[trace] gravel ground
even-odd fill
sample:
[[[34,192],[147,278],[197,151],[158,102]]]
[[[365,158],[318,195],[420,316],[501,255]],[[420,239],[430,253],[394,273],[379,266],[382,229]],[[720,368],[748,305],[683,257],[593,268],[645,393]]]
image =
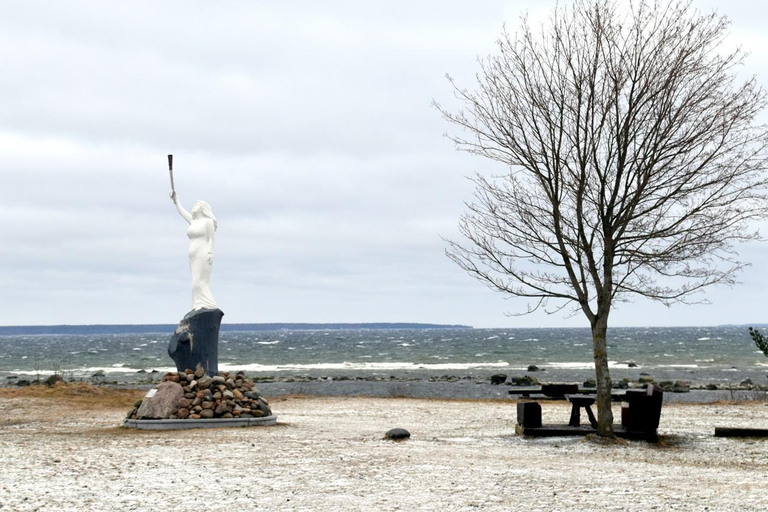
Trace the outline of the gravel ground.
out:
[[[461,401],[391,398],[318,397],[273,399],[272,406],[279,419],[276,427],[172,431],[141,431],[118,428],[126,410],[35,398],[0,398],[0,456],[4,473],[0,479],[0,511],[50,510],[223,510],[370,511],[408,510],[567,511],[605,510],[764,511],[768,503],[768,439],[713,438],[714,426],[744,426],[768,428],[768,408],[764,403],[708,404],[665,404],[662,414],[659,444],[619,441],[607,444],[582,438],[524,439],[514,434],[515,407],[507,401]],[[544,423],[567,423],[569,405],[563,402],[544,402]],[[411,430],[411,439],[400,443],[384,440],[384,433],[393,426]]]

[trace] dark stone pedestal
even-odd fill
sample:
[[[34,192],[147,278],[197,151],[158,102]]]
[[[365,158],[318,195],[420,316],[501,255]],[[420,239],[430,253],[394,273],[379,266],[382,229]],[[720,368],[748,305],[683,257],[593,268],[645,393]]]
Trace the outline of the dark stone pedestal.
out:
[[[208,375],[213,376],[218,372],[218,344],[219,330],[224,313],[219,309],[202,309],[188,312],[180,322],[169,343],[168,352],[170,356],[174,361],[179,372],[189,369],[194,370],[199,363]]]

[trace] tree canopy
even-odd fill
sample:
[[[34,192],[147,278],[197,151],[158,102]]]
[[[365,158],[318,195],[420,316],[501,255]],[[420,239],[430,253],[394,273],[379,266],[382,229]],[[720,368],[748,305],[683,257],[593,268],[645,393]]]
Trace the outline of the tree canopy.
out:
[[[475,90],[453,85],[463,108],[454,112],[437,105],[446,119],[464,130],[451,136],[459,149],[500,162],[507,171],[495,176],[475,175],[476,192],[459,224],[464,241],[450,240],[447,253],[459,266],[494,289],[530,300],[526,313],[541,307],[552,313],[570,305],[587,316],[593,331],[601,432],[610,434],[610,382],[604,346],[608,317],[615,302],[637,295],[670,304],[697,300],[695,293],[712,284],[732,284],[743,265],[734,249],[736,243],[758,238],[752,222],[766,216],[766,152],[768,133],[756,118],[765,104],[765,94],[753,77],[742,82],[736,73],[744,58],[742,50],[724,51],[728,20],[721,15],[696,12],[688,1],[651,1],[577,0],[570,6],[557,5],[549,21],[535,31],[524,18],[518,31],[500,35],[497,53],[481,60]]]

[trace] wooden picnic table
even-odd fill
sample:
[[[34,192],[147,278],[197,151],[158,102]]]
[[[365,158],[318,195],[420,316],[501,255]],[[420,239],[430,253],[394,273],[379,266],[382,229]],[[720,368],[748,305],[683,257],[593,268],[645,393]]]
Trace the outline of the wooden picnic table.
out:
[[[571,416],[568,424],[569,426],[578,427],[580,426],[580,414],[581,408],[585,408],[589,422],[592,428],[597,428],[598,423],[590,406],[596,402],[596,395],[566,395],[566,399],[572,404]]]

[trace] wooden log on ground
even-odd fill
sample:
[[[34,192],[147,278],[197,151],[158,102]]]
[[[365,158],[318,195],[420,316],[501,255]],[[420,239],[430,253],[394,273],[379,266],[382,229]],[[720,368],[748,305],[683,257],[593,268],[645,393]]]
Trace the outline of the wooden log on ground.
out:
[[[768,437],[768,429],[752,428],[744,428],[722,427],[715,427],[715,437]]]

